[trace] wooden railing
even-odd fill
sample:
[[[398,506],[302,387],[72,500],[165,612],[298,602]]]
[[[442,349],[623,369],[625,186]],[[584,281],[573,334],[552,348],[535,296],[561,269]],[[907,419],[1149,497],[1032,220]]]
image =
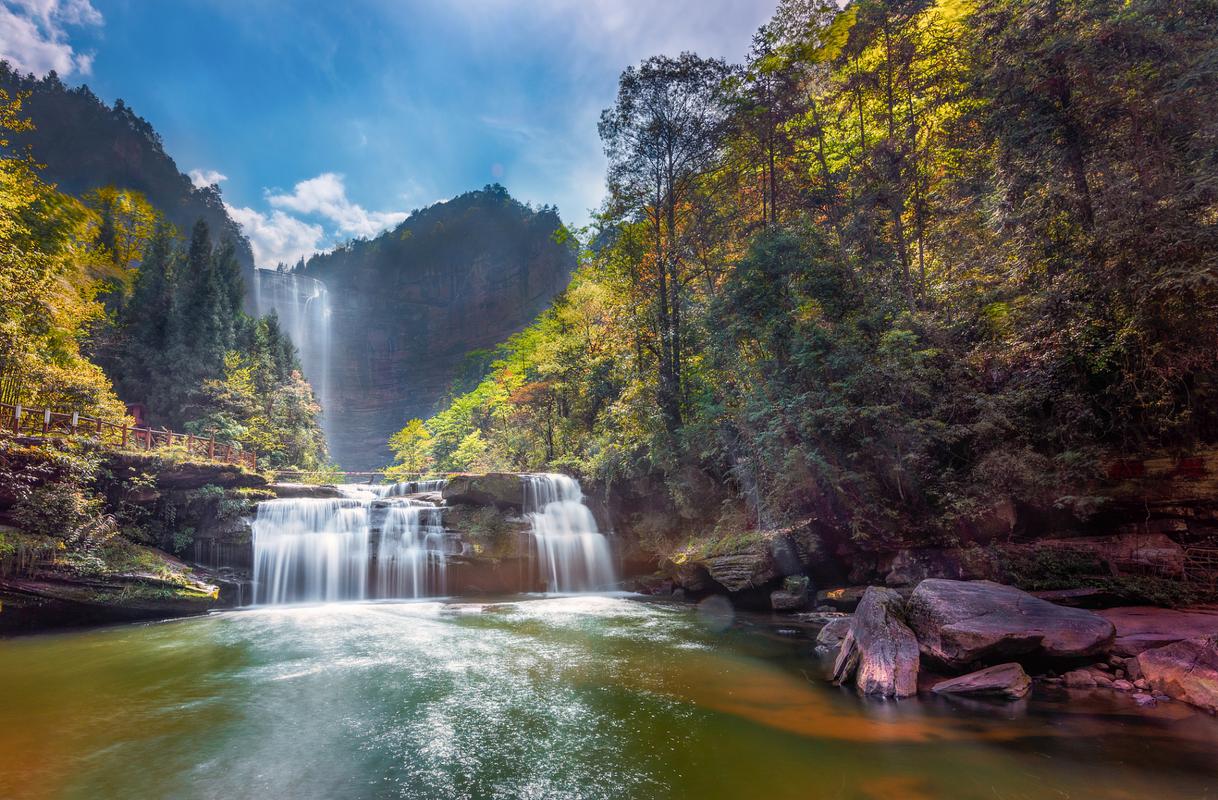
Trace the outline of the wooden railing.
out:
[[[253,469],[257,468],[256,452],[245,450],[231,443],[216,441],[214,434],[205,437],[105,421],[75,413],[71,414],[0,403],[0,429],[15,434],[35,437],[70,436],[87,436],[107,445],[119,448],[151,451],[158,448],[181,447],[188,456],[207,460],[240,465]]]

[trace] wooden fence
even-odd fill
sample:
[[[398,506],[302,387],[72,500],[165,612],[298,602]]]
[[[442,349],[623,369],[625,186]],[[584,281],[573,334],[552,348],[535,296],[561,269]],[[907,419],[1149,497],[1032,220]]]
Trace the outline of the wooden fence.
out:
[[[74,413],[69,414],[43,409],[26,408],[19,404],[0,403],[0,429],[14,434],[34,437],[71,436],[87,436],[107,445],[119,448],[151,451],[158,448],[175,447],[183,449],[189,457],[240,465],[253,469],[257,468],[256,452],[244,450],[233,443],[217,442],[214,435],[207,437],[110,422]]]

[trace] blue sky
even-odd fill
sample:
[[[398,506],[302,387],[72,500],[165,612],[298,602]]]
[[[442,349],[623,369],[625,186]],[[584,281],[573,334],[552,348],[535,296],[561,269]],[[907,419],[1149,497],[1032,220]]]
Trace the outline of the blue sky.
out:
[[[341,0],[337,2],[289,2],[285,0],[0,0],[0,54],[39,74],[53,68],[70,84],[85,82],[107,103],[121,97],[160,132],[179,168],[204,180],[218,180],[232,212],[251,237],[261,267],[394,225],[411,210],[497,180],[525,202],[557,204],[564,219],[581,225],[603,196],[604,161],[595,127],[600,110],[613,101],[619,71],[649,55],[687,50],[740,60],[755,29],[771,15],[776,0]]]

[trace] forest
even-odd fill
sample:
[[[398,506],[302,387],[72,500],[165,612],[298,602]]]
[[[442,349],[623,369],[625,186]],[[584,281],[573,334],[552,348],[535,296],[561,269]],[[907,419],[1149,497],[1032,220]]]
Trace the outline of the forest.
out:
[[[573,472],[612,490],[643,484],[660,489],[674,511],[654,531],[661,541],[701,529],[769,528],[809,517],[858,541],[950,541],[957,526],[1003,503],[1052,499],[1083,517],[1100,499],[1078,491],[1112,455],[1188,451],[1218,437],[1215,397],[1218,360],[1218,130],[1211,107],[1218,81],[1218,3],[971,0],[826,2],[787,0],[755,37],[745,64],[687,54],[651,57],[622,73],[616,100],[600,117],[599,131],[609,163],[609,196],[592,226],[564,234],[582,262],[569,289],[537,322],[502,346],[480,382],[456,386],[444,408],[427,420],[412,420],[392,439],[397,473],[547,469]]]

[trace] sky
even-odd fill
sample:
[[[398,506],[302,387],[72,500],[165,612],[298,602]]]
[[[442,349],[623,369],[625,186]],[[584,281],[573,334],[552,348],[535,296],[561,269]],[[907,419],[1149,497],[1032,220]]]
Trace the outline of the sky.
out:
[[[648,56],[688,51],[740,61],[753,33],[774,12],[774,0],[343,0],[0,0],[0,56],[40,75],[54,68],[68,84],[86,83],[108,104],[121,98],[161,134],[167,151],[196,183],[218,183],[231,213],[252,240],[258,265],[272,267],[357,236],[369,237],[400,222],[412,210],[497,181],[523,202],[556,205],[567,223],[584,224],[603,198],[605,161],[595,127],[601,110],[613,102],[620,71]]]

